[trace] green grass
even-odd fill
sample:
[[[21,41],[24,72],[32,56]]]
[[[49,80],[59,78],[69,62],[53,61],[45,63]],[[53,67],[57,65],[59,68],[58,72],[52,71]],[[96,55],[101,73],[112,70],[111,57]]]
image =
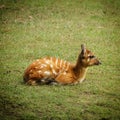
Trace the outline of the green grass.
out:
[[[48,0],[50,1],[42,0],[0,0],[0,52],[1,56],[0,63],[0,83],[0,118],[4,120],[18,119],[29,120],[116,120],[120,119],[120,49],[120,0]],[[86,78],[86,81],[81,84],[70,86],[72,85],[62,86],[49,86],[45,85],[41,86],[28,86],[23,83],[22,76],[25,69],[33,60],[46,56],[54,56],[68,61],[75,62],[80,51],[80,45],[83,43],[100,58],[102,62],[101,66],[89,68]]]

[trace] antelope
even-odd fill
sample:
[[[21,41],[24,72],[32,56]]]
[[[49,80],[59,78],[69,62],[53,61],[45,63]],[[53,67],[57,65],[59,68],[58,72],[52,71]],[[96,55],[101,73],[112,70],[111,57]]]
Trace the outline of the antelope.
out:
[[[58,58],[52,57],[47,57],[40,59],[38,59],[28,66],[29,67],[25,70],[23,78],[24,78],[24,82],[28,84],[29,85],[46,84],[62,84],[64,85],[69,84],[73,84],[82,83],[85,79],[87,70],[89,66],[98,65],[102,63],[94,56],[94,55],[90,50],[86,49],[84,45],[81,45],[81,51],[78,57],[76,64],[71,64],[70,62],[64,61]]]

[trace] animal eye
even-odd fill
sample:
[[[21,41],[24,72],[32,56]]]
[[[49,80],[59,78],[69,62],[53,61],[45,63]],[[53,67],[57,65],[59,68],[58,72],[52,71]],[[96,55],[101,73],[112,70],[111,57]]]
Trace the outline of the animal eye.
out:
[[[82,55],[82,59],[85,59],[84,55],[83,57]]]
[[[90,59],[95,58],[95,56],[89,56]]]

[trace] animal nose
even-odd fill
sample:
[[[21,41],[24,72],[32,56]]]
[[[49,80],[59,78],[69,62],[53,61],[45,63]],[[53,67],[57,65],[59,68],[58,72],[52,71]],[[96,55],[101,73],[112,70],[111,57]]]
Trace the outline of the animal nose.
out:
[[[100,65],[101,63],[98,59],[95,64],[96,65]]]
[[[99,60],[98,63],[98,65],[101,65],[102,64]]]

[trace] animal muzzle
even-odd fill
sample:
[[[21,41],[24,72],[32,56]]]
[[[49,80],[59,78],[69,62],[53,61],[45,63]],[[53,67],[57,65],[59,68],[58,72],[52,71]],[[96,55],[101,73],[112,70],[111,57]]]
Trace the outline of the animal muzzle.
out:
[[[99,65],[102,64],[99,60],[96,60],[95,65]]]

